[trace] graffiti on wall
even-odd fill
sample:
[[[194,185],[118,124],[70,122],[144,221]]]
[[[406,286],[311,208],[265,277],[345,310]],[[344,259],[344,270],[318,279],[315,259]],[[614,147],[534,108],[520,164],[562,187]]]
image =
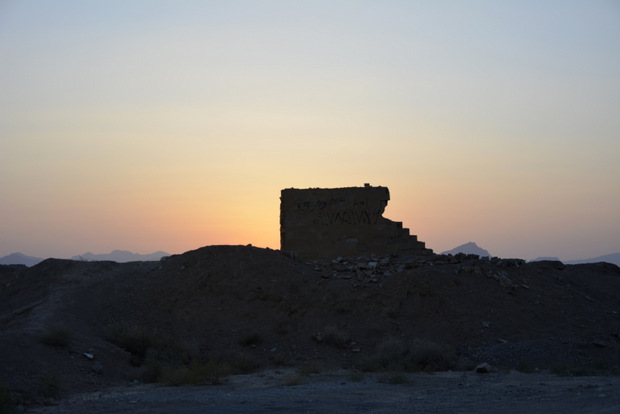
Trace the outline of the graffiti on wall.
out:
[[[325,226],[337,224],[350,225],[372,225],[377,224],[378,220],[381,215],[381,211],[375,211],[355,209],[349,209],[342,211],[320,211],[313,220],[313,224]]]
[[[333,198],[328,201],[308,201],[298,200],[296,203],[299,211],[313,215],[312,224],[317,225],[326,226],[338,224],[345,225],[373,225],[377,224],[383,212],[381,209],[369,209],[364,201],[356,202],[352,205],[342,200]]]

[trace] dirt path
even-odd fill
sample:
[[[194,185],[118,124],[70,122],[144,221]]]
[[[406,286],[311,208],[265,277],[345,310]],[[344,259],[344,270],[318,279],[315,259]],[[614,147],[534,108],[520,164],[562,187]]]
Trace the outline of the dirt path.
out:
[[[386,381],[404,378],[385,375],[367,375],[355,377],[345,372],[305,376],[303,384],[291,386],[282,385],[295,379],[295,372],[267,371],[262,373],[233,377],[226,385],[212,386],[160,387],[148,385],[112,389],[102,392],[77,395],[54,406],[36,408],[33,412],[43,414],[94,413],[180,413],[187,414],[210,413],[260,413],[283,412],[308,413],[498,413],[620,413],[620,377],[560,377],[549,374],[498,373],[492,374],[459,373],[413,374],[407,375],[407,383],[391,384]]]

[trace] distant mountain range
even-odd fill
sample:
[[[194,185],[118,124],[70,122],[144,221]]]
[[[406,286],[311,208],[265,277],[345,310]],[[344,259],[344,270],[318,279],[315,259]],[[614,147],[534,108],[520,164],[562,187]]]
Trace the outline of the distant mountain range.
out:
[[[170,256],[170,254],[162,251],[158,251],[150,254],[139,254],[121,250],[115,250],[107,254],[94,254],[90,252],[84,253],[83,255],[73,256],[71,260],[86,261],[114,261],[120,263],[136,261],[158,261],[163,257]],[[28,256],[21,253],[14,253],[0,258],[0,265],[20,265],[33,266],[44,260],[43,258]],[[460,253],[471,254],[475,254],[481,257],[492,257],[490,253],[473,242],[468,242],[453,249],[440,253],[454,255]],[[596,257],[587,259],[562,261],[565,264],[578,264],[604,262],[612,263],[620,267],[620,252]],[[530,261],[540,261],[544,260],[561,261],[558,257],[539,257]]]
[[[579,264],[605,262],[610,263],[620,266],[620,252],[586,259],[576,260],[561,260],[557,257],[539,257],[530,261],[561,261],[565,264]],[[491,256],[488,251],[479,247],[475,242],[469,242],[448,251],[442,252],[442,254],[450,254],[454,255],[460,253],[480,255],[480,257]]]
[[[21,253],[14,253],[0,258],[0,265],[12,265],[16,264],[29,266],[33,266],[37,264],[43,260],[43,259],[37,257],[27,256]]]
[[[479,247],[475,242],[469,242],[462,245],[455,247],[454,249],[442,252],[441,254],[448,254],[455,255],[459,253],[469,254],[473,254],[477,255],[481,257],[491,257],[491,254],[486,250]]]
[[[137,261],[158,261],[163,257],[170,256],[170,254],[162,251],[158,251],[150,254],[139,254],[121,250],[115,250],[107,254],[95,254],[88,252],[82,255],[74,256],[73,255],[72,260],[85,261],[114,261],[119,263]],[[19,264],[29,266],[33,266],[46,259],[36,257],[28,256],[21,253],[14,253],[7,256],[0,258],[0,265],[4,265]]]
[[[575,260],[566,260],[562,261],[565,264],[581,264],[592,263],[605,262],[614,264],[620,267],[620,252],[618,253],[610,254],[587,259]],[[532,262],[539,261],[561,261],[558,257],[539,257],[530,261]]]
[[[123,262],[140,261],[157,261],[166,256],[170,256],[170,254],[162,251],[158,251],[154,253],[144,255],[121,250],[115,250],[108,254],[95,254],[88,252],[82,255],[72,257],[72,260],[93,261],[113,261],[121,263]]]
[[[596,257],[590,259],[574,260],[564,261],[565,264],[581,264],[586,263],[605,262],[612,263],[620,267],[620,252]]]

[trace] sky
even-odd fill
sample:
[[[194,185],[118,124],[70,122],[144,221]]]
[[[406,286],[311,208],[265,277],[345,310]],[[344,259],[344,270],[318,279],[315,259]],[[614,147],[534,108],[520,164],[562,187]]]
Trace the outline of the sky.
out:
[[[579,259],[620,252],[620,3],[616,0],[429,1],[379,0],[261,0],[162,1],[0,0],[0,257],[17,251],[31,256],[67,258],[87,252],[106,253],[116,248],[145,254],[160,250],[175,254],[214,244],[248,244],[279,249],[279,191],[285,188],[387,186],[392,197],[383,216],[401,222],[437,253],[471,241],[499,257]]]

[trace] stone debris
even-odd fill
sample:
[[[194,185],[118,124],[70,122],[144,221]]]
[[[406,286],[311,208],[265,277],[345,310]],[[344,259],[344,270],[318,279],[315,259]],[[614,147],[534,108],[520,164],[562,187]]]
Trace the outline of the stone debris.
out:
[[[528,285],[516,284],[508,277],[508,272],[502,268],[519,267],[524,261],[520,259],[505,259],[493,258],[485,260],[477,255],[460,253],[456,255],[444,255],[400,256],[396,255],[380,256],[372,255],[368,256],[348,257],[340,256],[331,260],[315,260],[307,263],[313,266],[314,271],[321,273],[322,279],[353,279],[361,283],[380,283],[384,278],[388,278],[406,271],[427,266],[447,266],[456,265],[454,275],[460,277],[471,277],[484,276],[495,279],[502,287],[511,288],[522,287],[529,290]]]
[[[487,274],[491,277],[492,277],[498,281],[502,287],[512,287],[513,285],[512,281],[509,279],[507,273],[504,271],[497,271],[495,272],[490,272]]]
[[[479,364],[475,367],[474,372],[481,374],[491,373],[492,372],[492,368],[488,363],[484,362]]]
[[[368,257],[345,258],[341,257],[330,261],[324,260],[317,260],[312,263],[315,271],[322,272],[322,278],[341,279],[350,279],[354,278],[360,282],[366,281],[373,283],[378,283],[382,277],[389,277],[402,272],[409,268],[418,267],[420,264],[411,259],[403,259],[397,260],[391,256],[381,257],[372,256]]]
[[[94,361],[92,368],[92,371],[98,374],[103,375],[103,371],[104,369],[102,363],[99,361]]]

